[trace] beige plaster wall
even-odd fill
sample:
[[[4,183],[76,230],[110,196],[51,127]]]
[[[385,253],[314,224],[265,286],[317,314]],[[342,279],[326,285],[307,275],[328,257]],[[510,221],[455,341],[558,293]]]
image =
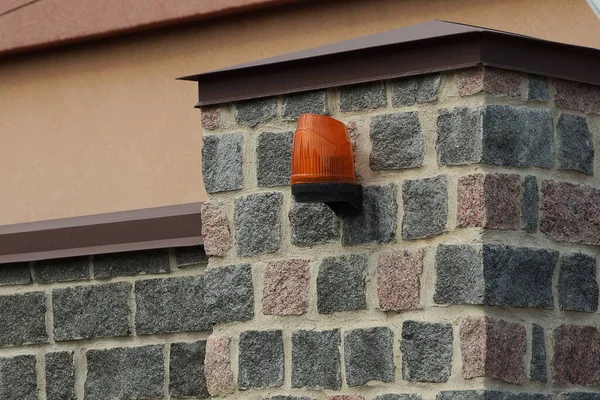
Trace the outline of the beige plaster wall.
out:
[[[268,11],[189,25],[184,27],[15,57],[5,57],[0,63],[0,224],[14,223],[200,201],[205,198],[200,167],[201,134],[198,111],[192,108],[196,100],[196,86],[188,82],[174,81],[176,77],[435,19],[449,20],[527,34],[553,40],[600,48],[600,23],[583,0],[506,0],[501,2],[489,0],[355,0],[314,2]]]

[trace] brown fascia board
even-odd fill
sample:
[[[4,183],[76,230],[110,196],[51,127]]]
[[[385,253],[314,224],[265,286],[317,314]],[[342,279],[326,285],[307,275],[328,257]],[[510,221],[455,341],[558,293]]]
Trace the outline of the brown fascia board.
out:
[[[0,226],[0,264],[87,255],[160,248],[183,247],[203,244],[201,233],[202,225],[200,212],[202,203],[190,203],[186,204],[119,212],[27,223]]]
[[[359,83],[452,70],[482,65],[600,85],[600,50],[565,44],[489,29],[442,21],[431,21],[425,23],[349,40],[205,73],[178,78],[198,82],[199,100],[196,107],[208,105]]]

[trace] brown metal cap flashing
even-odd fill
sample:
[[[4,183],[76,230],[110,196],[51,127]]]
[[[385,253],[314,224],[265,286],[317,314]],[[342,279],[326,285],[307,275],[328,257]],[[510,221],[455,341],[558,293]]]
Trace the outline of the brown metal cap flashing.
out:
[[[547,41],[531,37],[444,21],[433,21],[425,23],[300,51],[214,71],[180,78],[198,82],[199,90],[199,101],[196,107],[201,106],[350,84],[451,70],[479,65],[484,65],[600,85],[600,50]]]
[[[102,214],[37,222],[0,226],[0,263],[18,262],[86,255],[158,248],[179,247],[203,244],[201,233],[201,202],[180,205]]]

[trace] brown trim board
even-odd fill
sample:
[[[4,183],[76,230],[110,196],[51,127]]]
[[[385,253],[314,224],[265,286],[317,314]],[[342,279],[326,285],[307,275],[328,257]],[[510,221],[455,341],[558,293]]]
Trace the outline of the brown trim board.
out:
[[[87,255],[149,249],[199,245],[203,243],[201,232],[202,224],[200,212],[202,203],[190,203],[186,204],[119,212],[27,223],[0,226],[0,264]]]

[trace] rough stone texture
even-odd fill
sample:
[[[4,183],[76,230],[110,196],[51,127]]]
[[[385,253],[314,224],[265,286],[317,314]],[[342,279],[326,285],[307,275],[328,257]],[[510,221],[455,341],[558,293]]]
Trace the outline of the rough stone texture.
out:
[[[208,262],[208,258],[207,254],[205,250],[206,242],[206,236],[204,236],[204,241],[203,245],[199,246],[179,247],[174,249],[175,262],[178,267],[184,267],[201,264],[205,266]],[[204,229],[206,221],[202,216],[202,224]],[[203,206],[208,203],[204,202]]]
[[[85,400],[123,399],[163,398],[164,366],[162,345],[151,345],[131,348],[118,348],[87,351],[87,378],[85,382]]]
[[[149,250],[107,254],[95,255],[93,261],[95,278],[108,278],[120,276],[128,276],[146,274],[152,274],[165,273],[170,271],[169,258],[168,250],[160,249]]]
[[[564,254],[561,259],[561,264],[559,274],[558,287],[559,305],[561,310],[596,312],[598,308],[599,287],[596,278],[596,256],[579,253],[573,253],[569,254]]]
[[[204,363],[204,371],[208,392],[213,396],[225,396],[234,392],[234,383],[230,360],[230,352],[229,348],[230,342],[229,338],[222,337],[218,337],[211,335],[208,339],[206,345],[206,353]]]
[[[73,352],[67,351],[62,352],[46,353],[45,358],[46,398],[46,400],[76,400],[77,398],[75,391],[75,368],[73,356]]]
[[[365,276],[367,264],[367,257],[363,255],[345,255],[337,257],[326,257],[321,263],[317,278],[317,307],[319,313],[326,314],[337,312],[354,310],[366,308],[365,287]]]
[[[310,278],[309,265],[309,260],[293,259],[268,262],[264,276],[264,284],[262,304],[263,313],[269,315],[300,315],[306,313],[308,305]]]
[[[437,99],[437,92],[439,88],[441,79],[439,74],[432,75],[424,75],[413,77],[399,79],[391,82],[392,104],[393,107],[400,107],[436,101]]]
[[[600,188],[563,182],[544,180],[542,184],[542,196],[540,230],[554,240],[595,245],[600,245]]]
[[[339,240],[340,232],[339,220],[331,209],[326,205],[322,203],[298,203],[294,201],[290,210],[289,216],[291,227],[291,241],[293,245],[300,247],[305,247],[333,242]]]
[[[242,390],[256,388],[261,388],[278,387],[283,385],[284,373],[284,357],[283,338],[281,329],[271,331],[248,331],[242,332],[240,336],[239,349],[238,388]]]
[[[140,335],[175,332],[211,330],[211,323],[205,315],[204,298],[204,280],[202,276],[189,276],[165,279],[156,279],[139,281],[135,282],[136,317],[136,333]]]
[[[554,298],[552,290],[552,277],[558,258],[558,252],[554,250],[495,245],[483,245],[483,254],[484,275],[485,283],[485,303],[488,305],[543,308],[550,309],[554,308]]]
[[[371,243],[389,243],[395,241],[396,225],[398,204],[396,198],[397,189],[395,184],[391,184],[384,186],[367,186],[363,187],[363,212],[361,216],[345,218],[343,223],[342,240],[342,245],[353,245]]]
[[[44,343],[48,342],[48,339],[45,326],[45,296],[43,292],[34,292],[30,293],[0,296],[0,347],[19,345]]]
[[[267,121],[276,115],[277,101],[276,97],[268,97],[270,98],[256,99],[237,102],[234,104],[235,108],[235,113],[234,111],[236,121],[240,124],[254,127],[259,124]]]
[[[452,358],[453,329],[451,324],[434,323],[414,321],[404,321],[402,329],[402,340],[401,344],[402,358],[402,378],[409,381],[432,382],[446,382],[451,374]]]
[[[327,94],[327,90],[320,90],[316,91],[312,91],[292,94],[283,96],[282,118],[285,120],[290,120],[294,121],[298,119],[301,114],[309,113],[312,114],[328,114]]]
[[[558,156],[559,164],[559,169],[578,171],[588,175],[594,175],[594,153],[593,136],[589,128],[585,117],[577,115],[562,113],[559,118],[556,129],[558,134],[559,150]]]
[[[546,367],[547,360],[544,328],[538,324],[532,323],[532,349],[530,369],[530,374],[529,372],[530,379],[543,382],[547,382],[547,365]]]
[[[536,109],[498,105],[490,105],[485,108],[483,119],[483,161],[489,165],[515,166],[554,167],[554,129],[551,115],[548,110]]]
[[[436,143],[438,162],[441,165],[459,165],[480,162],[482,155],[482,113],[480,109],[461,106],[450,109],[440,109],[437,121],[437,143]]]
[[[440,244],[437,248],[435,265],[436,271],[436,278],[434,300],[435,304],[483,304],[484,300],[485,286],[483,270],[483,259],[481,247],[477,246],[463,245],[448,245]]]
[[[90,262],[89,257],[85,256],[86,257],[77,257],[38,261],[34,262],[34,278],[37,283],[46,283],[66,281],[86,280],[90,278],[89,268]]]
[[[558,79],[553,79],[554,95],[554,102],[557,107],[572,109],[588,113],[593,113],[600,114],[600,86],[586,84],[577,82]]]
[[[243,321],[252,319],[254,315],[254,297],[251,272],[251,268],[249,264],[240,264],[229,266],[221,267],[209,270],[204,276],[204,303],[206,316],[211,323],[220,323],[234,321]]]
[[[549,88],[548,81],[547,77],[538,75],[529,75],[528,80],[528,85],[527,96],[528,100],[546,102],[549,98]]]
[[[387,104],[386,92],[384,82],[370,82],[368,83],[344,87],[340,88],[340,110],[343,112],[358,111],[368,109],[373,109],[386,106]]]
[[[292,333],[292,387],[297,388],[305,387],[311,389],[323,389],[340,390],[341,386],[341,361],[340,352],[341,338],[339,329],[334,330],[322,331],[297,331]]]
[[[36,358],[32,355],[23,355],[10,358],[0,358],[0,398],[8,400],[38,400],[36,370]]]
[[[282,193],[270,192],[268,193],[259,193],[235,199],[234,221],[237,252],[239,256],[248,256],[274,252],[279,249],[281,242],[281,212],[283,200]]]
[[[600,336],[597,328],[591,326],[569,325],[564,324],[554,329],[554,356],[553,363],[554,367],[553,382],[556,385],[573,385],[588,386],[600,384]]]
[[[558,396],[559,400],[600,400],[600,393],[586,392],[569,392],[567,393],[563,393]]]
[[[29,263],[25,262],[20,263],[15,263],[3,264],[0,270],[0,286],[13,285],[30,284],[32,281],[30,272],[29,267]]]
[[[183,397],[192,396],[202,398],[209,398],[210,395],[207,389],[204,371],[204,363],[206,348],[206,341],[198,341],[191,343],[174,343],[170,344],[169,391],[170,396]]]
[[[477,67],[462,70],[456,73],[455,80],[460,96],[466,96],[475,94],[483,91],[490,94],[498,95],[502,95],[515,98],[520,98],[520,94],[521,77],[520,73],[513,71],[495,68],[489,68]]]
[[[312,400],[311,398],[307,397],[289,396],[275,396],[265,399],[268,400]]]
[[[243,188],[243,173],[242,169],[243,161],[243,134],[225,134],[223,135],[203,135],[202,162],[202,171],[204,184],[207,192],[210,193],[238,190]]]
[[[222,257],[231,246],[231,235],[227,213],[225,207],[217,203],[211,202],[204,202],[201,209],[202,227],[202,233],[204,241],[204,248],[208,256],[213,256]]]
[[[365,397],[360,395],[330,395],[326,396],[325,400],[365,400]]]
[[[414,310],[420,308],[420,278],[423,268],[423,260],[425,253],[424,248],[416,251],[405,250],[397,252],[387,252],[380,254],[378,259],[377,280],[377,285],[379,304],[380,311],[393,311]]]
[[[286,185],[290,185],[291,169],[291,157],[292,150],[293,132],[279,133],[265,132],[258,136],[257,145],[257,179],[259,187],[269,187]]]
[[[434,236],[443,233],[446,229],[448,214],[448,200],[447,179],[445,175],[440,175],[435,177],[416,180],[405,180],[403,184],[403,195],[404,213],[402,225],[402,239],[409,240]]]
[[[484,227],[490,229],[519,229],[521,225],[521,199],[522,183],[520,175],[514,174],[489,174],[485,176],[484,185],[485,207],[485,218]]]
[[[376,327],[365,329],[357,329],[346,331],[344,338],[344,355],[346,382],[350,386],[360,386],[365,384],[370,381],[394,382],[393,333],[388,327]]]
[[[442,391],[437,394],[436,400],[484,400],[484,392],[480,390],[479,391],[475,390],[466,390],[462,391]]]
[[[90,286],[79,286],[53,290],[54,337],[58,341],[63,341],[94,338],[120,336],[128,336],[132,334],[129,325],[129,317],[130,311],[128,302],[132,284],[121,282]]]
[[[201,124],[204,129],[209,130],[213,130],[219,128],[220,118],[220,110],[218,106],[214,107],[209,106],[201,107]]]
[[[521,209],[522,217],[522,221],[525,231],[532,233],[537,231],[538,227],[539,203],[539,189],[536,177],[531,175],[524,178],[523,188],[522,211]]]
[[[374,397],[374,400],[421,400],[421,396],[418,394],[415,393],[411,394],[387,394],[381,395]]]
[[[484,395],[483,400],[553,400],[555,395],[551,394],[532,393],[524,392],[512,392],[504,391],[488,390],[484,391]]]
[[[423,164],[424,150],[424,141],[417,112],[405,112],[375,116],[371,119],[370,132],[372,151],[370,157],[370,165],[372,170],[392,170],[419,167]]]
[[[485,175],[480,174],[471,175],[460,177],[458,181],[458,197],[457,202],[458,204],[456,226],[461,228],[470,227],[483,227],[485,223],[485,214],[486,209],[484,185]]]
[[[521,324],[488,317],[467,317],[461,322],[459,335],[462,360],[463,364],[462,369],[463,378],[468,379],[478,377],[490,377],[503,380],[510,383],[522,384],[525,380],[525,363],[524,358],[527,345],[525,327]]]

